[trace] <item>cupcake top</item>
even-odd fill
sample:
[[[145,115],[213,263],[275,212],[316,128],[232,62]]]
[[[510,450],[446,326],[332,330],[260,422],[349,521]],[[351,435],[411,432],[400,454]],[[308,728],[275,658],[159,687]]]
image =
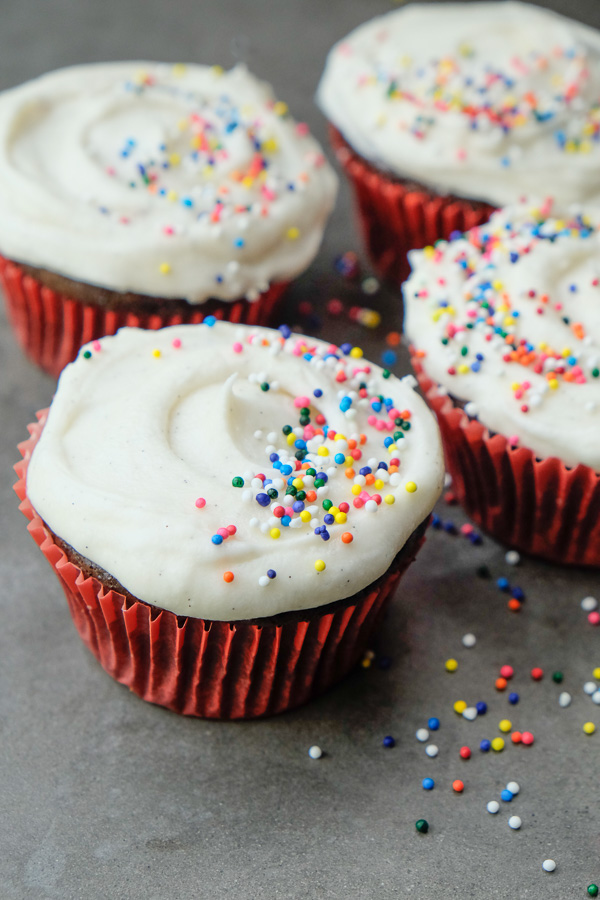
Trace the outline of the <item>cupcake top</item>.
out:
[[[283,325],[279,331],[221,323],[208,316],[203,325],[170,327],[156,332],[128,328],[83,348],[76,361],[65,368],[27,475],[27,494],[35,510],[58,536],[113,576],[137,598],[177,613],[220,620],[237,620],[317,607],[353,595],[383,574],[411,534],[431,511],[443,483],[443,461],[436,421],[411,386],[365,360],[359,347],[331,345],[292,333]]]
[[[540,458],[557,457],[572,466],[582,462],[600,473],[600,210],[561,219],[553,214],[550,202],[536,208],[525,203],[494,213],[489,223],[447,242],[408,254],[413,271],[403,288],[405,304],[405,332],[422,359],[425,371],[455,398],[466,402],[465,411],[487,427],[534,451]]]
[[[317,96],[321,109],[360,155],[386,171],[426,184],[440,191],[500,205],[516,202],[523,197],[553,196],[562,204],[600,198],[600,32],[549,11],[518,2],[417,3],[389,13],[360,26],[331,50]]]
[[[289,280],[307,267],[317,251],[336,192],[336,177],[306,125],[293,121],[284,102],[276,101],[269,86],[256,79],[241,65],[228,72],[216,67],[139,62],[82,65],[57,71],[0,94],[0,252],[6,257],[112,290],[203,303],[208,297],[229,301],[244,296],[253,301],[273,281]]]

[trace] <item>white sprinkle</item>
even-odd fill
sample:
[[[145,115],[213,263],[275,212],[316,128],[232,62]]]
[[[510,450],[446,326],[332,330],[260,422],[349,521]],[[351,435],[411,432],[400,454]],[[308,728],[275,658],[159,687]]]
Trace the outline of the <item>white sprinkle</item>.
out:
[[[493,800],[488,802],[486,807],[487,811],[491,814],[495,814],[499,812],[500,805],[497,801]]]
[[[254,528],[258,527],[259,523],[259,522],[258,518],[254,517],[252,517],[249,522],[249,527]]]
[[[419,728],[416,733],[416,737],[418,741],[423,742],[427,741],[429,737],[429,731],[424,728]]]
[[[558,702],[560,707],[565,708],[571,705],[572,699],[571,695],[567,692],[563,692],[559,695]]]
[[[364,507],[365,511],[373,513],[378,511],[378,505],[375,500],[367,500]]]
[[[506,786],[506,789],[510,791],[513,795],[517,795],[520,791],[520,787],[518,783],[514,781],[510,781]]]
[[[507,565],[514,566],[518,565],[520,561],[520,555],[517,551],[513,550],[509,550],[505,555],[505,561]]]
[[[444,480],[444,487],[447,488],[451,486],[452,482],[452,477],[449,473],[445,473]]]
[[[253,498],[253,492],[249,489],[244,489],[241,496],[242,497],[242,501],[246,503],[251,501]]]
[[[265,575],[264,575],[259,578],[258,582],[261,587],[265,586],[269,583],[270,579]]]
[[[598,689],[598,685],[594,682],[590,681],[583,684],[583,689],[586,694],[591,695],[595,693]]]
[[[254,433],[254,438],[259,439],[263,438],[263,434],[261,430],[256,430]]]
[[[593,611],[597,608],[598,604],[597,599],[591,596],[588,596],[581,600],[581,606],[584,611],[588,612]]]
[[[308,749],[308,754],[311,759],[318,759],[322,757],[323,753],[322,749],[317,745],[313,745]]]
[[[361,285],[363,292],[369,295],[375,294],[379,289],[380,285],[377,279],[371,276],[366,278],[365,278]]]
[[[477,709],[474,707],[468,707],[463,711],[462,716],[469,721],[474,721],[478,715]]]
[[[429,756],[427,757],[433,758],[437,756],[439,751],[437,746],[433,744],[429,744],[425,749],[425,753]]]
[[[469,418],[474,418],[478,416],[478,408],[476,404],[472,402],[468,402],[463,409]]]
[[[592,701],[596,704],[600,704],[600,690],[595,691],[591,696]]]
[[[517,816],[511,816],[508,821],[509,827],[514,830],[518,830],[521,828],[522,822],[521,818]]]
[[[390,486],[394,487],[399,485],[400,483],[401,477],[399,473],[395,472],[390,475],[389,482]]]
[[[276,441],[278,437],[276,432],[269,432],[267,435],[267,440],[270,444],[275,442]]]
[[[543,870],[547,872],[552,872],[556,869],[556,865],[557,865],[555,861],[551,859],[546,859],[542,864]]]
[[[476,639],[475,635],[471,633],[466,633],[462,638],[462,643],[466,648],[470,648],[474,647],[476,643]]]

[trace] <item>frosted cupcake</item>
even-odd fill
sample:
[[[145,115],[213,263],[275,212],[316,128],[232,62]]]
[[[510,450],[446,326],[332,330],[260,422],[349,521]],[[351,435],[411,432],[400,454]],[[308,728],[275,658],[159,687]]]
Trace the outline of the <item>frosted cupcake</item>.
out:
[[[411,4],[363,24],[331,50],[316,98],[331,124],[331,137],[338,157],[353,185],[366,245],[379,272],[400,283],[408,273],[406,253],[486,221],[494,208],[519,201],[523,196],[542,197],[552,194],[560,207],[600,197],[600,34],[595,30],[544,9],[517,2]]]
[[[409,254],[413,272],[404,287],[405,331],[412,345],[414,365],[429,404],[437,414],[456,491],[470,517],[505,543],[558,562],[600,566],[600,216],[598,211],[558,219],[548,202],[537,209],[525,203],[494,214],[489,223],[450,243],[441,243],[434,249]]]
[[[315,256],[336,194],[336,177],[305,125],[293,121],[284,102],[276,101],[269,86],[257,80],[242,65],[226,73],[217,67],[139,62],[82,65],[57,71],[0,94],[0,273],[9,314],[18,339],[31,359],[55,376],[84,343],[129,324],[153,329],[182,322],[200,322],[207,314],[237,322],[264,323],[271,317],[284,285],[304,270]]]
[[[63,371],[51,409],[42,413],[22,451],[17,490],[33,536],[61,580],[79,634],[107,672],[144,698],[186,714],[220,718],[254,717],[279,712],[310,699],[342,677],[359,659],[403,571],[415,556],[443,480],[442,452],[436,421],[411,385],[363,359],[359,348],[334,345],[280,331],[215,322],[210,316],[203,325],[173,327],[152,332],[129,328],[82,349],[76,361]]]

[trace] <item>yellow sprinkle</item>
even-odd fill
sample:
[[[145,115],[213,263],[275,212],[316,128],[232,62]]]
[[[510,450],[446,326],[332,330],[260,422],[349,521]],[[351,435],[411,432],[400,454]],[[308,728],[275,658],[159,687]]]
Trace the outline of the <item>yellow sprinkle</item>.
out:
[[[380,479],[376,479],[374,483],[374,488],[377,490],[382,490],[384,487],[384,482]]]
[[[496,752],[499,752],[503,750],[505,746],[505,742],[503,738],[497,737],[492,740],[491,745],[492,749]]]
[[[175,77],[181,77],[185,74],[186,70],[186,65],[181,63],[175,63],[172,68],[172,72]]]
[[[551,379],[548,383],[550,388],[554,390],[556,390],[559,386],[559,381],[555,379]]]
[[[345,524],[347,521],[347,514],[341,511],[336,514],[334,514],[334,519],[336,524]]]
[[[277,101],[274,105],[273,109],[276,115],[281,116],[286,115],[288,111],[288,107],[286,103],[282,101]]]
[[[347,456],[345,460],[345,464],[347,468],[348,467],[352,468],[354,463],[354,461],[353,457],[349,456]]]
[[[499,728],[502,732],[506,733],[510,731],[512,727],[512,725],[511,721],[507,719],[504,719],[499,722]]]
[[[300,514],[300,519],[305,523],[309,522],[311,519],[311,514],[308,510],[304,509]]]
[[[458,663],[455,659],[451,658],[445,662],[445,667],[448,672],[455,672],[458,667]],[[466,709],[466,704],[465,707]]]
[[[295,478],[292,483],[293,486],[298,490],[302,489],[303,487],[303,479],[301,478]]]
[[[600,680],[600,667],[596,667],[593,671],[593,678],[597,680]]]
[[[287,230],[286,235],[289,240],[295,240],[300,236],[300,231],[298,227],[292,226]]]
[[[407,492],[412,493],[416,492],[417,490],[417,486],[415,482],[411,481],[410,481],[406,483],[405,488]]]
[[[513,317],[509,316],[505,318],[503,323],[505,327],[507,327],[513,325],[515,321]]]
[[[174,202],[177,200],[178,196],[177,192],[173,190],[169,190],[167,194],[167,198],[169,201]]]
[[[171,271],[171,266],[168,262],[164,262],[159,265],[159,271],[163,274],[169,274]]]
[[[454,710],[457,714],[461,715],[467,707],[467,702],[460,700],[454,703],[453,706]]]
[[[398,449],[396,444],[393,444],[388,447],[388,451],[390,454],[397,450]]]
[[[511,383],[511,389],[513,392],[519,389],[520,388],[520,384],[518,382],[515,382]]]
[[[346,436],[338,432],[335,436],[334,441],[345,440],[347,440]]]
[[[269,138],[262,142],[262,150],[265,152],[276,152],[278,148],[278,142],[273,138]]]
[[[362,324],[369,328],[376,328],[381,322],[381,314],[374,310],[369,310],[362,313]]]
[[[325,570],[326,566],[325,562],[322,560],[317,560],[314,565],[315,568],[317,572],[321,572]]]
[[[545,351],[546,350],[548,346],[546,342],[544,341],[539,343],[539,348],[541,351]]]
[[[245,176],[242,180],[242,185],[247,188],[251,188],[252,187],[254,183],[254,179],[250,176]]]
[[[179,165],[181,161],[181,156],[177,153],[175,152],[170,154],[168,159],[171,166],[175,166]]]
[[[219,65],[215,65],[211,67],[211,69],[212,74],[216,77],[220,77],[223,75],[224,71],[223,67]]]
[[[492,283],[493,288],[498,291],[502,290],[503,288],[503,282],[499,280],[494,280]]]
[[[561,351],[561,355],[564,359],[565,358],[569,357],[571,354],[571,348],[566,347]]]
[[[281,533],[279,528],[272,528],[269,533],[270,533],[271,538],[275,539],[279,538]]]
[[[395,496],[392,494],[387,494],[384,498],[384,502],[389,505],[393,505],[395,502]]]
[[[152,352],[153,357],[158,358],[162,357],[161,356],[161,351],[158,349],[154,349]]]
[[[295,434],[292,432],[286,436],[286,440],[288,445],[293,445],[297,439]]]
[[[324,446],[320,446],[317,451],[317,455],[324,457],[325,457],[329,456],[329,450],[328,448]]]
[[[360,494],[361,490],[362,489],[360,485],[356,484],[354,484],[351,489],[351,492],[354,496],[358,496]]]
[[[423,253],[425,257],[429,259],[433,257],[435,254],[435,248],[432,246],[427,246],[423,249]]]
[[[371,659],[370,658],[365,656],[361,661],[361,667],[367,669],[371,667],[372,663]]]
[[[468,366],[465,364],[461,364],[460,366],[459,364],[457,371],[461,374],[466,374],[470,371]]]
[[[591,722],[586,722],[583,726],[583,730],[585,734],[590,735],[591,735],[595,732],[596,728],[595,724],[594,723],[590,721]]]
[[[350,357],[355,358],[362,358],[363,356],[363,350],[359,347],[353,347],[350,351]]]

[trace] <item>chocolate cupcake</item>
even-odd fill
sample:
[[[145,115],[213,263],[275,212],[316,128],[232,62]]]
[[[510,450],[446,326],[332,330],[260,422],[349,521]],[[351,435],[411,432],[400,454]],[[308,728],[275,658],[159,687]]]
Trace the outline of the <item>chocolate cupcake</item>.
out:
[[[411,386],[363,359],[359,348],[333,346],[282,330],[256,329],[207,319],[204,325],[171,327],[153,333],[129,328],[82,349],[76,361],[63,371],[49,414],[43,413],[24,446],[17,490],[32,533],[63,585],[79,634],[109,673],[144,698],[187,714],[221,718],[255,717],[282,711],[310,699],[342,677],[359,660],[404,568],[413,560],[443,481],[441,445],[435,420]]]
[[[10,319],[19,341],[31,359],[54,376],[74,357],[82,344],[130,324],[152,329],[183,322],[201,322],[206,315],[254,324],[268,322],[285,285],[306,268],[316,254],[336,192],[336,178],[306,126],[293,121],[284,102],[276,101],[270,88],[240,66],[228,72],[212,67],[131,62],[87,65],[58,70],[0,95],[0,132],[5,150],[0,161],[0,274]]]
[[[525,197],[544,197],[552,193],[559,207],[600,197],[600,149],[597,142],[600,125],[600,32],[545,9],[518,2],[481,2],[473,3],[412,3],[362,25],[331,49],[316,98],[331,124],[332,143],[353,186],[367,248],[378,271],[398,284],[409,274],[406,253],[485,222],[494,209]]]
[[[411,341],[414,366],[427,400],[437,414],[443,437],[447,466],[453,477],[455,492],[468,513],[478,524],[506,544],[560,563],[600,566],[600,259],[597,251],[600,223],[597,211],[557,218],[550,203],[534,207],[526,203],[494,213],[489,223],[449,243],[442,242],[429,251],[413,251],[409,258],[414,271],[404,287],[406,336]]]

